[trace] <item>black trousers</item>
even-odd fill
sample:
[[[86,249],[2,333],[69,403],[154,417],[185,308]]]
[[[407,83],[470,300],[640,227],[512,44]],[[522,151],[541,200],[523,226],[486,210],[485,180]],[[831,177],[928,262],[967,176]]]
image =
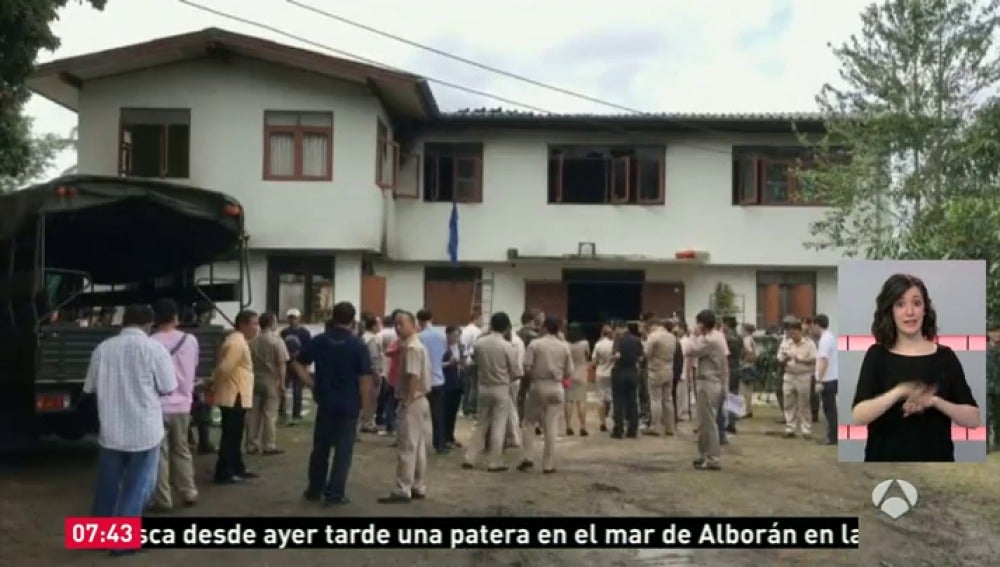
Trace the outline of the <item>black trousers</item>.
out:
[[[335,415],[317,408],[316,419],[314,427],[313,446],[309,461],[307,492],[316,495],[323,494],[328,501],[335,501],[345,496],[347,479],[352,462],[354,446],[357,438],[358,418]],[[330,456],[333,451],[332,467]]]
[[[463,394],[461,384],[457,385],[446,385],[443,395],[444,397],[444,439],[446,443],[453,443],[456,441],[454,435],[455,428]]]
[[[648,382],[648,373],[643,365],[639,370],[637,376],[637,387],[639,414],[643,420],[648,422],[651,418],[651,412]]]
[[[838,380],[823,382],[823,390],[821,394],[822,407],[825,419],[827,423],[827,440],[832,443],[837,443],[838,413],[837,402]]]
[[[525,406],[528,393],[530,389],[530,378],[527,376],[520,378],[518,390],[516,397],[516,407],[518,412],[518,416],[524,416],[525,412]]]
[[[639,423],[639,414],[638,393],[639,379],[637,371],[632,369],[615,369],[612,374],[613,422],[614,420],[613,433],[619,435],[623,433],[630,435],[637,435]]]
[[[820,395],[816,393],[816,385],[817,379],[815,375],[812,375],[810,382],[810,404],[811,416],[813,423],[818,422],[821,403]]]
[[[446,433],[445,406],[445,387],[443,386],[434,386],[428,396],[428,400],[430,405],[432,424],[432,436],[433,446],[435,450],[440,451],[446,450],[448,441]]]
[[[225,480],[234,476],[241,476],[247,472],[243,459],[242,446],[244,435],[246,409],[241,406],[241,398],[237,396],[234,407],[220,407],[221,417],[221,435],[218,450],[218,458],[215,471],[215,480]]]

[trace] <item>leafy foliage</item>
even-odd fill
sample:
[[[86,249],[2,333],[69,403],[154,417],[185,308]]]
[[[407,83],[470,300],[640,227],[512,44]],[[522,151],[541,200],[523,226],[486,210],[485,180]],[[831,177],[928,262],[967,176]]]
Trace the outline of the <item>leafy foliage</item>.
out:
[[[30,122],[22,115],[23,107],[31,95],[24,83],[30,77],[39,50],[56,50],[61,44],[49,25],[58,18],[58,10],[65,6],[68,0],[1,0],[0,5],[0,45],[2,52],[0,59],[0,179],[19,179],[39,161],[36,152],[47,147],[48,139],[33,140],[30,135]],[[107,0],[76,0],[81,3],[87,3],[102,10]]]
[[[0,194],[22,188],[42,178],[51,167],[59,153],[66,149],[73,147],[76,143],[75,128],[68,138],[61,137],[55,134],[47,134],[35,137],[30,137],[30,132],[25,134],[29,147],[28,159],[18,175],[12,176],[0,176]],[[31,119],[24,116],[24,127],[30,130]]]
[[[886,0],[868,7],[862,14],[863,33],[833,50],[841,64],[842,87],[826,85],[817,98],[821,110],[828,114],[828,135],[817,144],[818,167],[797,172],[830,206],[823,219],[813,224],[811,248],[839,248],[847,257],[896,258],[986,259],[990,268],[989,312],[992,318],[1000,316],[1000,278],[993,277],[1000,268],[1000,194],[997,190],[1000,172],[1000,102],[989,98],[1000,83],[1000,61],[993,41],[1000,19],[997,0]],[[842,159],[835,150],[846,147],[850,159]]]

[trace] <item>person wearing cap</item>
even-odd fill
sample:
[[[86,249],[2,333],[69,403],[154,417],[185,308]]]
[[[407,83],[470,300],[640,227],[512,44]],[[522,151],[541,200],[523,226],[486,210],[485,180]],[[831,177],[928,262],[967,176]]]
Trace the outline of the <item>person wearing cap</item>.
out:
[[[302,419],[302,407],[303,385],[297,373],[293,372],[287,374],[288,384],[291,388],[292,396],[291,421],[289,419],[286,396],[282,395],[279,401],[279,413],[283,422],[293,425]],[[286,343],[286,349],[291,336],[298,340],[298,347],[303,350],[312,338],[310,331],[301,325],[301,311],[295,308],[287,309],[286,315],[287,327],[281,331],[280,336]]]

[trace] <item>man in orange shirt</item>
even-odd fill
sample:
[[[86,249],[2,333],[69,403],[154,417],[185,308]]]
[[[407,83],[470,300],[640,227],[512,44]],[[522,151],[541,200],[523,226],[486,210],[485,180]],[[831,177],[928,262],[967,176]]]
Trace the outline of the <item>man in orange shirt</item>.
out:
[[[260,330],[258,316],[255,311],[243,310],[235,318],[235,330],[228,335],[221,346],[217,365],[213,374],[212,386],[215,402],[219,406],[222,418],[218,457],[214,481],[219,484],[234,484],[257,476],[248,472],[243,461],[242,448],[246,412],[252,406],[254,379],[251,350],[248,341],[256,337]]]

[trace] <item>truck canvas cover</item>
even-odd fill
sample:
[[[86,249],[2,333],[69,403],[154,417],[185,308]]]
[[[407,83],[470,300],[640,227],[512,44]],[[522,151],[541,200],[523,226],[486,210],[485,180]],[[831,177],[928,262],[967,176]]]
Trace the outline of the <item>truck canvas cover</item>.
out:
[[[244,233],[242,208],[236,200],[220,192],[153,180],[109,176],[71,175],[0,196],[0,244],[5,243],[43,218],[44,264],[49,267],[88,273],[94,284],[109,284],[155,278],[211,262],[236,249]]]

